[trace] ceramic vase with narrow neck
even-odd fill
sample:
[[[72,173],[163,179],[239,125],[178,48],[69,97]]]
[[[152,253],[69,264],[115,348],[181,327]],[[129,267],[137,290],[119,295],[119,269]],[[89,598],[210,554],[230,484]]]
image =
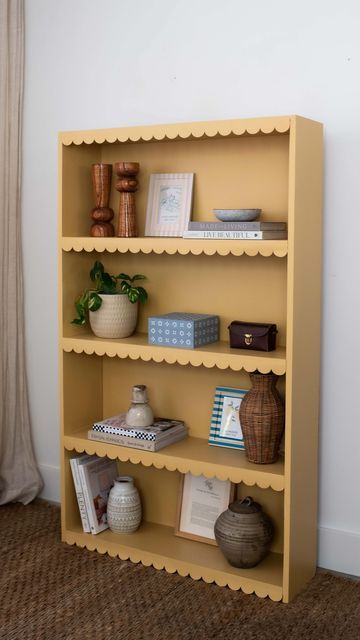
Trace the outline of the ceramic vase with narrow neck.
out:
[[[253,387],[245,395],[240,405],[239,417],[243,435],[246,456],[250,462],[261,464],[267,464],[276,462],[278,455],[285,422],[285,414],[284,403],[276,388],[278,376],[272,373],[264,374],[255,372],[249,374]]]
[[[127,534],[135,532],[138,528],[141,522],[142,513],[140,497],[137,489],[134,485],[133,477],[128,476],[118,476],[114,482],[114,485],[110,491],[107,506],[107,520],[110,530],[115,533],[122,533]]]
[[[132,388],[132,401],[126,415],[126,424],[131,427],[147,427],[153,424],[154,420],[154,415],[149,403],[148,405],[147,389],[145,385],[134,385]]]

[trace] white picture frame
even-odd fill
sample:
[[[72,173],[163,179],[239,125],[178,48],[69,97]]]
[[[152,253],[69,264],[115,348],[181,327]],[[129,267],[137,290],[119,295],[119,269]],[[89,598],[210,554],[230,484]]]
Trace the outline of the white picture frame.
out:
[[[227,480],[223,481],[216,478],[207,478],[203,475],[195,476],[190,473],[182,474],[180,482],[175,531],[175,535],[185,538],[210,544],[217,545],[214,532],[214,527],[217,517],[228,508],[229,503],[234,499],[236,485]]]
[[[242,400],[247,392],[247,390],[227,387],[217,386],[215,391],[209,437],[208,442],[211,445],[226,447],[244,450],[245,448],[239,415],[239,411]]]
[[[145,236],[182,237],[185,230],[187,230],[191,215],[194,177],[194,173],[160,173],[150,175],[146,217]]]

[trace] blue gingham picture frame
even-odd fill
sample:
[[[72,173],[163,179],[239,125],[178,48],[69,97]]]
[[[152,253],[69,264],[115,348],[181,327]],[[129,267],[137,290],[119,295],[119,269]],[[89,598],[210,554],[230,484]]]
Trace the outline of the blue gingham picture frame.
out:
[[[208,444],[217,446],[228,447],[243,450],[245,449],[239,417],[239,409],[241,402],[248,390],[216,386],[209,437]]]

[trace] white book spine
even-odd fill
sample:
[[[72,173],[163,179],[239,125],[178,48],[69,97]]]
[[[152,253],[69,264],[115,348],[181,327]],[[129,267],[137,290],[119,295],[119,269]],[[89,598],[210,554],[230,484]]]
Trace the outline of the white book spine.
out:
[[[89,521],[90,531],[92,533],[96,531],[96,526],[97,524],[95,515],[93,511],[93,502],[92,497],[90,493],[90,487],[89,489],[87,478],[85,474],[84,465],[79,465],[78,469],[79,471],[79,475],[81,483],[83,490],[84,499],[88,516]]]
[[[86,534],[90,532],[90,527],[88,515],[86,507],[82,485],[80,478],[79,471],[79,458],[72,458],[70,461],[70,465],[78,504],[83,530]]]
[[[98,432],[89,429],[88,434],[89,439],[101,442],[105,442],[121,446],[149,451],[156,451],[162,448],[180,440],[187,436],[187,429],[170,435],[166,438],[164,438],[160,441],[146,441],[126,436],[108,433]]]
[[[286,233],[281,231],[211,231],[192,230],[183,232],[183,238],[198,239],[238,240],[251,240],[274,239],[286,239]]]

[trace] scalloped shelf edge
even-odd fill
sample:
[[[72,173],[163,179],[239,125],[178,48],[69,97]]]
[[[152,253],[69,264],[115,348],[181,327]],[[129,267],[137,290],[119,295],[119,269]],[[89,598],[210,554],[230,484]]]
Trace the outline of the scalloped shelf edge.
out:
[[[180,244],[172,246],[166,246],[166,242],[162,245],[147,246],[140,238],[138,243],[131,244],[118,241],[114,243],[106,241],[84,237],[63,237],[61,244],[62,251],[69,252],[74,251],[78,253],[83,251],[90,253],[95,251],[101,253],[105,252],[112,253],[116,252],[137,254],[138,253],[162,255],[162,254],[173,255],[177,254],[185,256],[189,254],[197,256],[203,254],[209,256],[218,255],[224,257],[231,255],[238,257],[245,255],[249,257],[255,257],[260,255],[264,258],[274,256],[280,258],[286,257],[288,253],[287,241],[281,241],[286,246],[277,246],[273,243],[269,244],[256,245],[252,244],[254,241],[244,241],[240,244],[225,245],[216,243],[216,241],[205,241],[200,245],[196,242],[193,246],[187,243],[184,247]],[[272,241],[262,241],[268,243]]]
[[[190,472],[196,476],[203,475],[209,478],[215,477],[221,480],[228,480],[237,484],[242,483],[250,487],[257,486],[263,489],[272,489],[277,492],[284,492],[285,482],[284,476],[280,474],[269,479],[254,477],[266,473],[262,470],[247,471],[249,470],[239,468],[233,473],[222,472],[217,470],[213,472],[206,472],[203,465],[214,466],[213,463],[190,460],[185,459],[181,462],[165,460],[160,452],[144,452],[160,456],[156,459],[150,455],[148,460],[142,455],[143,451],[135,449],[119,447],[118,452],[113,455],[108,448],[106,455],[109,459],[125,462],[129,462],[135,465],[140,464],[146,467],[154,467],[159,470],[165,469],[171,472],[177,471],[183,474]],[[79,453],[95,454],[103,458],[102,447],[104,444],[111,448],[110,444],[91,440],[85,441],[81,444],[77,443],[70,445],[66,444],[66,439],[63,447],[68,451],[75,451]]]
[[[260,118],[245,120],[181,123],[173,125],[167,124],[121,128],[62,132],[59,135],[60,142],[65,146],[87,144],[92,144],[137,142],[168,141],[194,139],[251,135],[249,136],[285,134],[291,129],[292,116],[279,116],[281,117]]]
[[[84,543],[79,540],[76,535],[67,533],[62,540],[67,544],[72,545],[105,554],[105,553],[111,557],[117,557],[121,560],[129,560],[135,564],[141,564],[145,567],[153,566],[157,570],[164,570],[168,573],[172,574],[177,573],[184,578],[188,576],[197,581],[201,579],[208,584],[214,583],[221,587],[228,586],[231,590],[236,591],[240,590],[247,594],[255,593],[259,597],[263,598],[267,597],[276,602],[281,601],[283,596],[282,588],[274,586],[265,586],[255,585],[253,580],[241,580],[238,578],[231,578],[223,579],[201,569],[195,570],[177,567],[175,562],[170,560],[166,561],[155,558],[151,560],[145,558],[141,558],[141,553],[121,550],[114,552],[106,548],[106,544],[93,541]]]
[[[205,355],[205,357],[195,351],[188,354],[186,352],[181,356],[175,354],[162,356],[149,354],[139,353],[138,349],[135,351],[128,347],[102,347],[95,344],[90,347],[87,345],[69,345],[63,344],[62,348],[64,352],[69,353],[73,352],[79,354],[84,353],[88,355],[108,356],[112,358],[117,357],[124,359],[127,358],[134,360],[140,359],[146,362],[152,361],[158,364],[165,362],[171,365],[176,363],[182,366],[192,365],[196,367],[203,366],[209,369],[216,367],[220,370],[224,370],[228,368],[234,371],[239,371],[243,369],[249,373],[258,370],[264,374],[272,372],[278,375],[284,375],[286,372],[286,364],[285,360],[278,362],[275,359],[263,364],[254,361],[252,364],[243,363],[239,357],[239,362],[234,361],[233,358],[223,355],[218,356],[214,355]]]

